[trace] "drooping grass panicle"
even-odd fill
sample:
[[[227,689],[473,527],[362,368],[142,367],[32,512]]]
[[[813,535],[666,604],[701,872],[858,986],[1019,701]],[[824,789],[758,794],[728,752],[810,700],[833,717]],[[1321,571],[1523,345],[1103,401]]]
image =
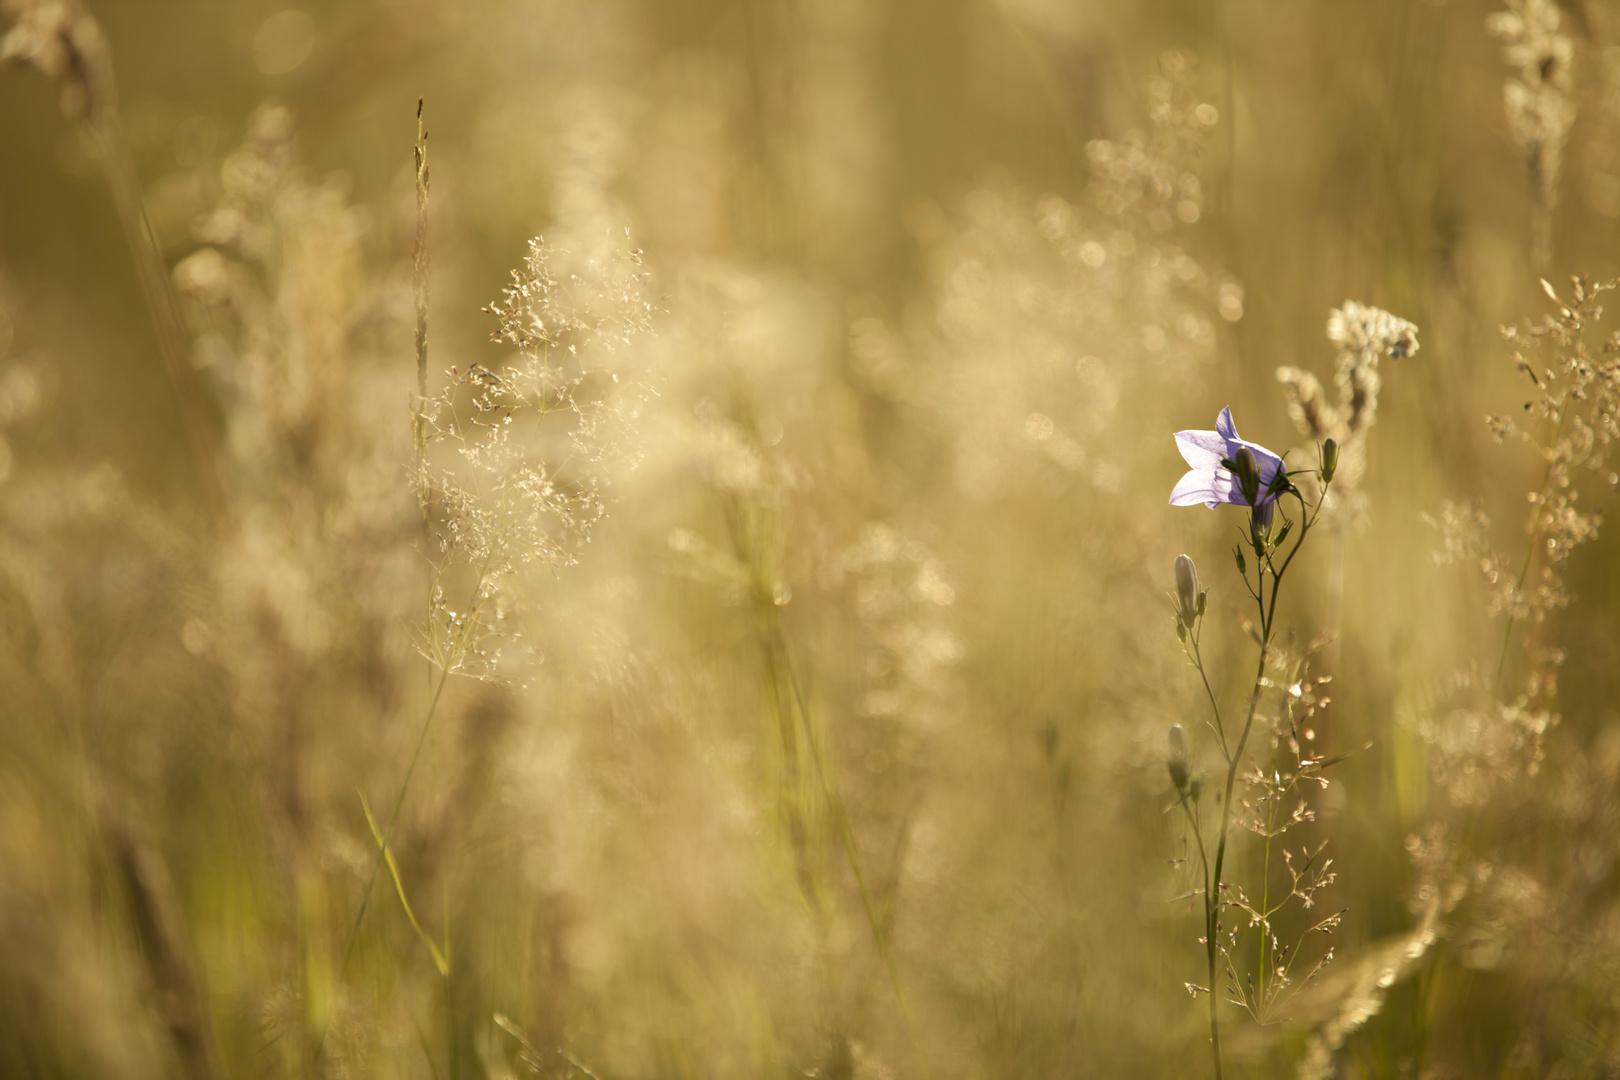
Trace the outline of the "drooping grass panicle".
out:
[[[1330,402],[1320,381],[1309,371],[1293,366],[1278,367],[1276,377],[1285,388],[1290,416],[1301,433],[1316,445],[1333,438],[1338,453],[1333,483],[1340,498],[1348,498],[1358,491],[1365,472],[1367,432],[1375,422],[1382,381],[1379,362],[1386,358],[1396,360],[1408,359],[1418,351],[1417,326],[1378,308],[1348,299],[1343,306],[1330,312],[1326,328],[1327,338],[1338,347],[1334,382],[1338,391],[1338,402]]]
[[[1571,39],[1561,32],[1561,12],[1554,0],[1506,0],[1508,10],[1487,16],[1486,31],[1503,42],[1502,59],[1514,72],[1503,81],[1503,98],[1509,129],[1523,156],[1531,188],[1532,258],[1536,269],[1546,269],[1553,255],[1553,214],[1557,206],[1565,143],[1578,112],[1574,87],[1574,48]]]
[[[1400,711],[1400,726],[1425,757],[1433,796],[1424,819],[1406,842],[1416,873],[1410,902],[1426,939],[1414,943],[1413,955],[1424,957],[1422,980],[1431,986],[1445,963],[1479,968],[1501,964],[1505,953],[1517,950],[1516,971],[1581,971],[1584,957],[1608,950],[1584,935],[1572,947],[1563,936],[1574,909],[1590,909],[1594,895],[1578,874],[1564,879],[1563,895],[1544,888],[1539,879],[1548,835],[1583,836],[1608,817],[1613,778],[1593,779],[1613,766],[1594,762],[1593,743],[1581,748],[1575,734],[1558,753],[1550,738],[1577,697],[1560,692],[1559,673],[1573,642],[1557,613],[1571,603],[1569,557],[1597,538],[1602,515],[1588,503],[1620,486],[1609,460],[1620,429],[1620,335],[1601,335],[1602,299],[1617,283],[1575,277],[1565,291],[1540,283],[1553,310],[1536,321],[1502,328],[1523,397],[1514,412],[1484,417],[1494,442],[1524,444],[1534,460],[1521,550],[1494,534],[1485,498],[1446,502],[1430,521],[1440,536],[1433,563],[1471,568],[1479,574],[1488,615],[1502,619],[1472,660],[1413,695]],[[1426,948],[1439,933],[1456,943],[1456,956]]]
[[[1522,553],[1500,553],[1488,538],[1489,517],[1481,504],[1445,504],[1440,515],[1443,548],[1436,555],[1437,562],[1475,561],[1486,582],[1490,614],[1507,616],[1495,666],[1500,683],[1515,625],[1526,622],[1541,624],[1551,612],[1569,604],[1563,569],[1572,551],[1596,538],[1603,517],[1597,509],[1582,509],[1581,495],[1615,490],[1620,484],[1609,464],[1620,427],[1620,331],[1600,341],[1593,332],[1603,316],[1601,296],[1617,284],[1572,277],[1566,302],[1548,282],[1541,283],[1555,310],[1537,323],[1502,328],[1526,394],[1518,420],[1499,413],[1484,419],[1497,442],[1515,439],[1529,446],[1541,464],[1540,482],[1527,494],[1531,508],[1525,526],[1526,540]],[[1550,695],[1559,649],[1530,650],[1550,664],[1532,663],[1525,687],[1535,700]]]
[[[18,64],[34,68],[57,83],[63,115],[79,123],[117,208],[169,386],[177,408],[203,494],[216,519],[223,520],[227,509],[219,471],[218,450],[219,439],[193,369],[190,344],[177,306],[161,248],[147,214],[145,198],[131,162],[120,125],[117,88],[110,46],[98,20],[77,0],[8,0],[3,8],[17,17],[0,41],[0,65]]]

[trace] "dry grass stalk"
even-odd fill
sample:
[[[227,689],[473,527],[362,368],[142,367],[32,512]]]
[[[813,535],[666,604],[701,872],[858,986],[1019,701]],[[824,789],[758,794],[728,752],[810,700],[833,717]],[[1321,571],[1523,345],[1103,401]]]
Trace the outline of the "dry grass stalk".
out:
[[[193,370],[190,345],[178,311],[162,253],[146,211],[145,201],[120,131],[116,87],[110,49],[98,22],[77,0],[8,0],[5,6],[16,15],[16,22],[0,41],[0,64],[15,63],[33,67],[59,84],[63,114],[81,123],[117,208],[169,384],[188,442],[203,493],[215,517],[223,520],[227,507],[219,470],[217,434]]]
[[[152,995],[151,1000],[165,1027],[182,1075],[189,1080],[211,1080],[222,1075],[200,972],[186,930],[185,912],[181,911],[169,873],[160,853],[139,837],[128,808],[109,796],[103,796],[100,819],[101,839],[112,861],[129,914]]]

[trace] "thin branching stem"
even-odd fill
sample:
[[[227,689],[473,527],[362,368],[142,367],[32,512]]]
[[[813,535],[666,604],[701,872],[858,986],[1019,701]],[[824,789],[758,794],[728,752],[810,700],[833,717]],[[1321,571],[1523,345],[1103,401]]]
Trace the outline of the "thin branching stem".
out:
[[[1212,1056],[1216,1080],[1223,1080],[1218,1017],[1217,962],[1226,852],[1230,829],[1233,791],[1265,683],[1266,665],[1275,628],[1275,612],[1281,581],[1317,520],[1329,486],[1324,483],[1322,495],[1313,510],[1295,487],[1289,490],[1300,502],[1302,517],[1299,535],[1279,566],[1272,559],[1264,538],[1254,538],[1257,558],[1255,585],[1250,589],[1260,618],[1259,654],[1244,722],[1233,751],[1226,755],[1227,769],[1222,794],[1220,824],[1213,870],[1205,879],[1205,942],[1209,984],[1208,990]],[[1265,581],[1268,571],[1273,579],[1269,596],[1266,592]],[[1264,936],[1262,940],[1262,995],[1264,987]],[[1263,897],[1262,910],[1270,903],[1267,895]],[[1269,873],[1269,838],[1266,865]]]

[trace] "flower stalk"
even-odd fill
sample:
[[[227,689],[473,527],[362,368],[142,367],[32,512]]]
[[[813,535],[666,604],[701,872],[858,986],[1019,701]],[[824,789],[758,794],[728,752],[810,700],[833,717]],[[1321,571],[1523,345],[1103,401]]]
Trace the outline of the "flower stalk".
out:
[[[1217,990],[1221,955],[1222,908],[1236,902],[1264,925],[1258,988],[1250,987],[1252,1001],[1262,1007],[1269,999],[1268,979],[1285,979],[1285,974],[1268,972],[1270,900],[1268,880],[1262,887],[1260,911],[1227,897],[1226,860],[1233,818],[1232,801],[1242,762],[1252,734],[1276,630],[1277,603],[1286,574],[1319,519],[1337,462],[1337,446],[1331,440],[1321,447],[1320,466],[1315,471],[1319,494],[1313,503],[1291,481],[1280,457],[1238,438],[1229,410],[1223,410],[1215,431],[1178,433],[1176,437],[1191,470],[1177,485],[1171,501],[1176,505],[1233,503],[1249,509],[1248,530],[1235,549],[1235,561],[1257,613],[1259,650],[1242,726],[1233,743],[1229,741],[1201,653],[1200,638],[1206,595],[1198,591],[1196,569],[1188,555],[1179,556],[1175,563],[1177,633],[1190,662],[1199,674],[1211,707],[1211,726],[1225,763],[1218,827],[1207,845],[1198,806],[1201,784],[1192,777],[1186,731],[1178,724],[1170,728],[1168,766],[1179,804],[1198,846],[1203,907],[1203,937],[1208,985],[1188,989],[1208,994],[1211,1054],[1216,1079],[1223,1077]],[[1258,828],[1267,838],[1267,877],[1270,869],[1270,839],[1278,831],[1271,815]],[[1297,522],[1280,505],[1290,496],[1299,505]],[[1228,974],[1237,979],[1228,958]]]

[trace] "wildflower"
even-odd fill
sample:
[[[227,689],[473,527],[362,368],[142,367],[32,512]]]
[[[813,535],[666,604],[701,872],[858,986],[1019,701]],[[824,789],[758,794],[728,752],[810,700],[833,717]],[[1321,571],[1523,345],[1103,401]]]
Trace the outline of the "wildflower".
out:
[[[1238,435],[1228,407],[1218,417],[1215,430],[1184,431],[1174,434],[1178,448],[1191,469],[1177,483],[1170,497],[1171,505],[1192,505],[1201,501],[1212,509],[1223,503],[1259,508],[1270,503],[1289,486],[1281,457],[1262,447],[1243,440]]]

